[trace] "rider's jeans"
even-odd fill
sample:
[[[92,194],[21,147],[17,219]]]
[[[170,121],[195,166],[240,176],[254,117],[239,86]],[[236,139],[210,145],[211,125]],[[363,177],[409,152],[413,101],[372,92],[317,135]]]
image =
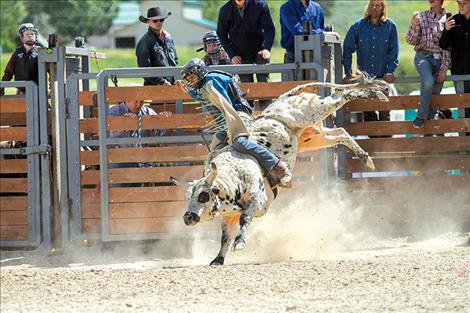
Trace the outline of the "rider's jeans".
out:
[[[236,150],[241,153],[245,153],[255,158],[260,164],[263,168],[269,171],[279,162],[279,159],[272,153],[268,150],[262,146],[250,140],[245,136],[241,136],[236,138],[232,144],[232,147]]]

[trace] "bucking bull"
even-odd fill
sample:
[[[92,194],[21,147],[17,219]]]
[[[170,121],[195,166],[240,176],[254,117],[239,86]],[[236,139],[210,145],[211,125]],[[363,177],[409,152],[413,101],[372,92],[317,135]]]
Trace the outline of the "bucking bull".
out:
[[[343,144],[354,152],[358,158],[370,168],[374,168],[372,159],[352,138],[343,128],[330,129],[322,126],[322,120],[340,108],[347,102],[354,99],[374,99],[384,101],[388,100],[383,91],[388,87],[384,81],[371,79],[362,73],[352,85],[341,85],[318,82],[301,85],[282,95],[265,109],[250,125],[246,127],[238,114],[219,92],[209,83],[205,88],[205,97],[222,112],[226,121],[229,144],[238,134],[249,133],[250,139],[262,145],[289,164],[290,169],[294,169],[297,153]],[[256,160],[252,157],[238,152],[229,145],[210,154],[203,178],[190,182],[184,182],[172,177],[175,184],[189,183],[186,196],[188,208],[184,215],[184,223],[189,226],[213,219],[217,216],[221,217],[222,230],[220,251],[210,264],[215,265],[222,265],[234,236],[233,251],[244,248],[247,227],[255,217],[261,217],[266,213],[277,192],[277,188],[271,188],[270,184]],[[335,89],[335,93],[323,99],[312,93],[295,94],[309,86],[318,86]]]

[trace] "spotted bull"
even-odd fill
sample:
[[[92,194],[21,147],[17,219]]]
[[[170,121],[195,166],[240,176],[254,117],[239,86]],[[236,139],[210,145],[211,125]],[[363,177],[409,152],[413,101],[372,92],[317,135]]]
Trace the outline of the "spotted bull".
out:
[[[386,86],[385,82],[374,80],[362,75],[357,83],[349,85],[339,85],[324,83],[311,83],[297,87],[281,96],[263,111],[261,115],[247,128],[239,116],[225,100],[209,83],[206,87],[206,96],[209,101],[220,109],[227,123],[227,130],[229,142],[239,134],[250,133],[250,139],[261,144],[290,165],[290,169],[294,168],[298,152],[315,150],[340,144],[347,146],[370,168],[374,168],[372,160],[368,155],[343,128],[330,129],[322,126],[321,121],[341,107],[349,100],[361,98],[387,100],[382,91]],[[183,217],[185,224],[189,226],[216,218],[220,215],[222,230],[221,245],[218,255],[212,260],[211,265],[223,265],[225,256],[232,242],[233,251],[244,248],[247,228],[254,218],[262,216],[266,213],[277,192],[276,188],[272,188],[256,160],[250,156],[239,153],[229,145],[220,150],[213,152],[210,158],[211,162],[206,166],[204,177],[189,183],[186,196],[188,208]],[[329,97],[321,98],[315,94],[307,93],[294,94],[304,88],[313,85],[335,88],[336,92]],[[180,183],[177,179],[173,179],[175,183]]]

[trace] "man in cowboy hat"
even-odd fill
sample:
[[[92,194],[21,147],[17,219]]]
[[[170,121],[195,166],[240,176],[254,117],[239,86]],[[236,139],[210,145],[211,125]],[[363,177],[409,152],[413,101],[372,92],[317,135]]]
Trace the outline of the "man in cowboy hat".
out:
[[[166,18],[172,14],[159,7],[149,8],[147,13],[147,17],[140,15],[139,20],[143,23],[147,23],[149,26],[148,30],[139,41],[136,48],[137,63],[139,67],[163,67],[178,66],[178,58],[173,40],[168,32],[163,29],[163,24]],[[170,85],[175,82],[173,77],[148,77],[144,79],[144,85]]]

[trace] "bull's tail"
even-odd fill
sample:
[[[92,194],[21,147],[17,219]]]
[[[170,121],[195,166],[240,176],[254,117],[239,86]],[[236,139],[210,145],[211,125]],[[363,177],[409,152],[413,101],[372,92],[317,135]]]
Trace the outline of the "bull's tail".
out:
[[[358,98],[371,99],[375,99],[383,101],[387,101],[388,100],[384,93],[385,93],[388,87],[387,83],[383,80],[379,80],[367,73],[358,71],[358,75],[353,80],[353,84],[337,84],[325,82],[314,82],[305,84],[298,86],[283,94],[278,99],[278,100],[286,98],[294,95],[301,90],[312,86],[328,88],[333,88],[342,96],[346,97],[350,100]]]

